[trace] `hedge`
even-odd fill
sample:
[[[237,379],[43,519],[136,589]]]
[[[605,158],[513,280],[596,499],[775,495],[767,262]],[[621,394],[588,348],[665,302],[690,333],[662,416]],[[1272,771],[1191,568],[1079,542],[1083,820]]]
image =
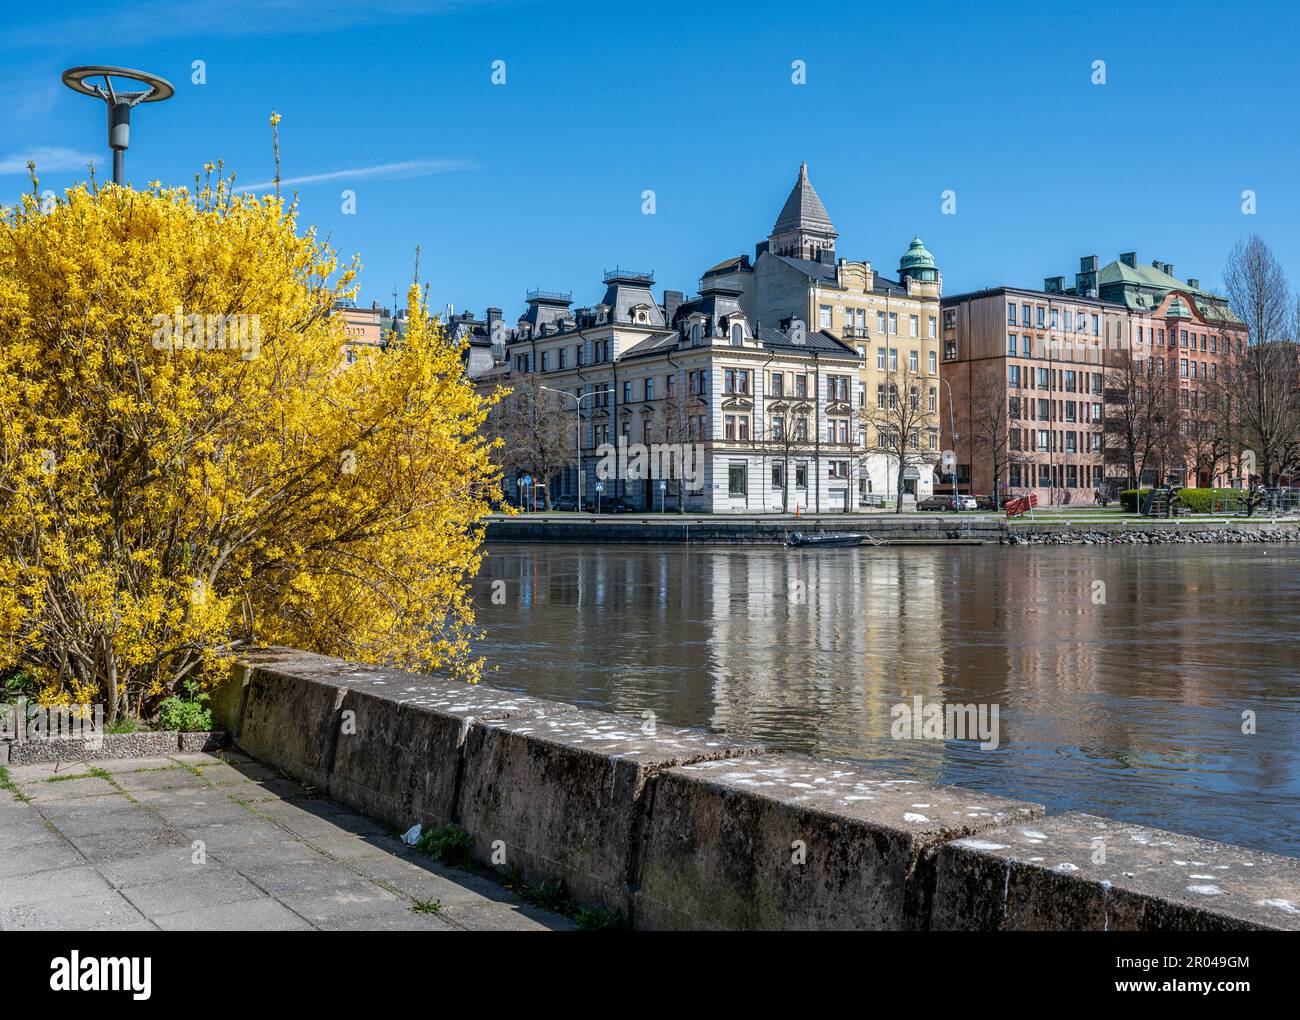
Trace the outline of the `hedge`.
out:
[[[1184,488],[1177,491],[1180,498],[1178,505],[1193,513],[1213,513],[1213,501],[1231,498],[1240,500],[1244,499],[1247,494],[1244,490],[1224,488]],[[1138,512],[1136,508],[1137,490],[1125,490],[1120,493],[1120,500],[1125,511],[1132,513]],[[1141,490],[1143,501],[1152,490],[1146,488]]]

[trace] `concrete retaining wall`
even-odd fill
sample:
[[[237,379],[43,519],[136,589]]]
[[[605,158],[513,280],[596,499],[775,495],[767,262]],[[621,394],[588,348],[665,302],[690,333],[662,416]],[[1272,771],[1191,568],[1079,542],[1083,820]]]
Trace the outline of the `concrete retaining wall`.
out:
[[[1035,929],[1300,929],[1300,861],[1079,814],[1044,819],[1041,806],[913,780],[878,769],[792,755],[706,733],[661,726],[494,689],[275,648],[242,656],[234,677],[213,699],[214,710],[242,748],[349,805],[400,828],[456,822],[471,835],[477,860],[519,870],[532,885],[559,878],[578,902],[620,911],[638,928]]]

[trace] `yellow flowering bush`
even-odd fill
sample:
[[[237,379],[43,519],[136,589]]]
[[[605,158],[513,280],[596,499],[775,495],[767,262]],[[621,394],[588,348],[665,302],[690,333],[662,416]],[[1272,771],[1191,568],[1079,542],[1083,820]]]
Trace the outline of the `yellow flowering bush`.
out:
[[[148,716],[188,680],[219,677],[229,650],[248,643],[286,644],[350,658],[478,677],[468,644],[474,617],[467,584],[479,565],[483,515],[499,482],[481,426],[488,407],[464,377],[461,356],[411,286],[409,326],[400,344],[345,367],[342,322],[330,309],[351,291],[357,265],[340,261],[276,196],[241,195],[212,170],[195,188],[76,186],[45,207],[32,195],[0,213],[0,670],[19,668],[35,679],[49,702],[102,698],[109,722],[126,713]]]

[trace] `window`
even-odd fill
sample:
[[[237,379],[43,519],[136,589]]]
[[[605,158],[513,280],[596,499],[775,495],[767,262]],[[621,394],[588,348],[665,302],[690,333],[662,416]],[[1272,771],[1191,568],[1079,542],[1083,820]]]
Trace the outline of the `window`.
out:
[[[630,381],[624,381],[623,385],[622,398],[624,404],[632,402],[632,385]]]
[[[1022,325],[1026,327],[1031,326],[1031,305],[1027,304],[1022,304]]]
[[[648,377],[645,381],[644,386],[645,400],[649,401],[654,399],[654,381],[653,377]]]
[[[1017,364],[1010,364],[1008,367],[1008,386],[1014,388],[1019,388],[1020,384],[1020,366]]]
[[[944,329],[954,329],[956,325],[956,309],[946,309],[944,312]]]
[[[734,440],[736,437],[736,415],[726,415],[724,419],[724,438],[728,440]]]
[[[1009,301],[1007,303],[1007,323],[1010,325],[1016,325],[1017,321],[1016,306],[1015,302]]]
[[[1010,356],[1017,356],[1017,334],[1008,334],[1007,339],[1007,354]]]
[[[783,441],[785,433],[783,416],[777,415],[772,418],[771,434],[774,441]]]
[[[690,333],[692,346],[700,346],[702,335],[701,326],[699,323],[695,323],[691,327]]]
[[[1073,327],[1073,313],[1068,310],[1064,312],[1063,324],[1064,332],[1071,332]]]
[[[549,369],[549,351],[541,351],[541,371],[546,373]]]
[[[877,332],[883,334],[885,331],[885,325],[886,319],[885,314],[882,310],[877,313]]]
[[[784,464],[774,464],[772,467],[771,484],[773,489],[784,489],[785,485]]]
[[[1100,335],[1099,331],[1100,325],[1099,315],[1095,314],[1091,314],[1092,335],[1096,336]]]
[[[558,352],[558,367],[561,371],[567,368],[567,348],[561,347]]]
[[[937,352],[932,350],[928,354],[928,364],[929,374],[933,375],[937,374]]]
[[[919,315],[909,315],[909,328],[911,337],[919,337]]]
[[[898,370],[898,353],[897,349],[889,349],[889,372],[895,372]]]
[[[1048,452],[1049,434],[1049,430],[1037,430],[1037,444],[1036,448],[1037,452]]]
[[[1050,313],[1050,330],[1056,330],[1059,326],[1059,310],[1053,308]]]
[[[797,464],[795,470],[795,484],[797,489],[807,489],[807,474],[808,470],[806,464]]]
[[[877,366],[878,370],[884,370],[886,365],[886,349],[882,347],[883,348],[877,348]]]
[[[746,495],[746,464],[730,464],[728,471],[728,487],[729,495],[733,497],[742,497]]]
[[[805,398],[807,395],[807,376],[804,374],[795,374],[795,396],[798,398]]]
[[[928,316],[928,338],[937,338],[937,318],[934,316]]]
[[[770,395],[775,398],[781,398],[783,394],[784,373],[778,372],[772,372],[770,375]]]
[[[819,308],[819,328],[828,329],[832,328],[832,307],[828,305],[821,305]]]
[[[928,409],[932,412],[936,411],[938,406],[938,394],[937,387],[929,387],[929,396]]]
[[[1037,328],[1041,330],[1045,325],[1045,308],[1039,305],[1036,309],[1036,320]]]
[[[909,352],[909,372],[916,373],[919,369],[919,355],[917,351],[913,350]]]
[[[739,347],[743,345],[743,328],[741,324],[737,323],[731,326],[731,342],[732,346]]]
[[[889,334],[896,335],[898,331],[897,317],[897,313],[889,313]]]

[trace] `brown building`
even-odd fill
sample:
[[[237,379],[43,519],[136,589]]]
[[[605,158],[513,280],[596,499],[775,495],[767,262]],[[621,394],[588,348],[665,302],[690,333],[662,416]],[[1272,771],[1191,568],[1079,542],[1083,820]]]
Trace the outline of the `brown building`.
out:
[[[1132,484],[1133,459],[1145,484],[1167,480],[1186,485],[1231,484],[1235,467],[1233,453],[1214,411],[1221,403],[1215,395],[1223,360],[1244,343],[1244,329],[1222,297],[1201,289],[1197,280],[1179,281],[1168,263],[1139,266],[1135,253],[1127,253],[1099,270],[1097,256],[1082,257],[1073,288],[1061,277],[1046,278],[1043,290],[1003,287],[947,297],[942,300],[941,375],[952,404],[943,432],[944,446],[955,450],[958,487],[962,492],[1003,496],[1034,491],[1042,504],[1091,503],[1103,481],[1117,487]],[[1133,432],[1134,394],[1146,394],[1149,387],[1158,389],[1160,400],[1146,400],[1153,409],[1135,426],[1145,437],[1139,445],[1124,436]]]

